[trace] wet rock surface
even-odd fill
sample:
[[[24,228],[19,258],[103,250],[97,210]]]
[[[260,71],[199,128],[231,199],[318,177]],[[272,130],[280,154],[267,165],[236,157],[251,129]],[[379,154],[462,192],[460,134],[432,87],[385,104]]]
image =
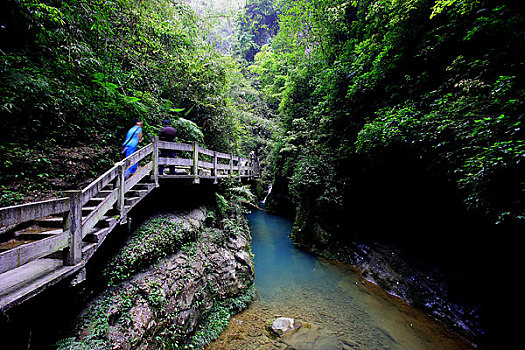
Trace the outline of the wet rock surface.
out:
[[[472,340],[485,333],[476,316],[480,306],[473,303],[457,303],[452,300],[449,291],[450,287],[447,283],[447,277],[437,269],[428,269],[415,263],[405,256],[402,251],[393,246],[378,244],[355,244],[345,247],[346,255],[344,259],[360,270],[365,278],[376,283],[387,291],[402,298],[427,314],[447,325],[450,329]]]
[[[374,342],[370,342],[368,346],[365,339],[352,340],[344,335],[339,326],[334,323],[328,326],[322,315],[317,315],[313,312],[309,312],[302,308],[287,307],[281,304],[277,305],[260,301],[256,301],[245,310],[232,318],[226,331],[215,341],[208,346],[205,350],[331,350],[368,349],[381,348]],[[303,319],[287,317],[280,317],[276,319],[291,319],[296,326],[293,330],[281,336],[276,335],[272,329],[276,318],[275,310],[287,311],[287,315],[302,316],[308,319]]]
[[[479,320],[480,305],[473,302],[464,302],[464,300],[454,300],[451,296],[451,285],[461,283],[462,281],[451,282],[450,278],[440,270],[423,264],[397,245],[355,241],[349,242],[338,242],[336,237],[329,234],[317,223],[311,224],[311,228],[307,228],[296,223],[291,235],[292,239],[300,248],[326,258],[339,261],[356,267],[367,280],[371,281],[390,293],[400,297],[413,306],[423,311],[428,315],[442,322],[451,330],[475,342],[486,333]]]
[[[279,317],[270,324],[269,329],[273,334],[281,337],[300,328],[301,326],[301,322],[288,317]]]
[[[246,229],[243,234],[233,235],[217,229],[201,227],[206,215],[204,210],[197,210],[192,213],[173,219],[181,221],[181,225],[192,232],[199,228],[196,241],[186,245],[178,252],[161,260],[130,279],[112,288],[93,301],[82,319],[77,336],[78,341],[88,341],[93,337],[106,339],[106,345],[113,349],[144,349],[161,348],[169,342],[183,344],[196,329],[203,316],[218,302],[241,295],[253,284],[254,272],[250,254],[249,233]]]

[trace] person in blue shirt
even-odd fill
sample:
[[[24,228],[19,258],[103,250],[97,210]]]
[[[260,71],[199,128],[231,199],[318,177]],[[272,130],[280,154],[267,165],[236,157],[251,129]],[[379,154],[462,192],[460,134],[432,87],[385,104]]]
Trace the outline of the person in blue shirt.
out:
[[[122,145],[126,158],[132,154],[137,151],[138,145],[143,139],[142,132],[143,121],[139,119],[133,127],[129,129],[127,133],[126,138]],[[133,165],[125,171],[125,179],[129,178],[137,169],[137,163]]]

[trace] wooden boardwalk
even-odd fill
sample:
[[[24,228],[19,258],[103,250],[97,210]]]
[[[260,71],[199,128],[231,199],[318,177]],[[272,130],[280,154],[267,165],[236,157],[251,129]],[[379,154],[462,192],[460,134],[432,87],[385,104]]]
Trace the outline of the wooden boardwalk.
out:
[[[56,199],[8,207],[0,208],[0,311],[5,311],[29,299],[54,284],[69,277],[73,286],[86,279],[86,263],[117,225],[126,223],[129,211],[153,190],[159,186],[159,179],[192,179],[194,184],[199,184],[202,179],[217,183],[220,178],[252,178],[258,176],[259,171],[257,162],[253,159],[242,158],[229,154],[204,149],[196,143],[190,144],[165,142],[154,139],[151,143],[136,152],[115,165],[84,189],[67,191],[65,197]],[[137,171],[129,178],[125,179],[125,170],[138,162]],[[158,165],[165,165],[165,172],[173,165],[176,174],[159,174]],[[160,156],[171,153],[173,158]]]

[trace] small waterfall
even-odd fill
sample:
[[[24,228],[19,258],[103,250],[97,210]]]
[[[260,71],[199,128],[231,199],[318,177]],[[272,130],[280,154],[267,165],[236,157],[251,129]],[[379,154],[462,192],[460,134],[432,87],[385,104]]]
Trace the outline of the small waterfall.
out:
[[[268,188],[268,192],[264,199],[260,202],[263,204],[265,204],[266,200],[270,194],[272,189],[272,184],[270,184]]]

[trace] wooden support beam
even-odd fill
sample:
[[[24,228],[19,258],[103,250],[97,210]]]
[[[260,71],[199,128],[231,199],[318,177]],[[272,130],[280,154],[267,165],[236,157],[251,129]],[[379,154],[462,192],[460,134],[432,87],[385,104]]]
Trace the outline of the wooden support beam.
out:
[[[152,137],[153,146],[152,159],[152,165],[153,169],[152,169],[155,186],[155,187],[159,187],[159,183],[158,179],[159,173],[159,140],[157,136],[153,136],[155,137]]]
[[[117,180],[117,184],[119,192],[117,203],[117,207],[119,214],[120,224],[125,224],[127,221],[127,214],[125,211],[125,172],[126,168],[124,162],[118,162],[117,165],[119,170],[119,174]]]
[[[81,243],[82,245],[82,204],[81,202],[82,190],[71,190],[64,192],[69,196],[70,210],[67,219],[70,234],[69,249],[68,253],[65,258],[64,265],[73,266],[78,264],[81,262],[82,254]]]
[[[199,166],[198,168],[199,162],[199,155],[198,157],[199,151],[199,147],[197,141],[194,141],[193,146],[193,171],[194,179],[193,183],[195,184],[199,184],[200,183],[199,174]]]
[[[212,183],[216,184],[218,183],[217,176],[217,153],[215,150],[213,153],[213,166],[212,175],[214,179],[214,182]]]

